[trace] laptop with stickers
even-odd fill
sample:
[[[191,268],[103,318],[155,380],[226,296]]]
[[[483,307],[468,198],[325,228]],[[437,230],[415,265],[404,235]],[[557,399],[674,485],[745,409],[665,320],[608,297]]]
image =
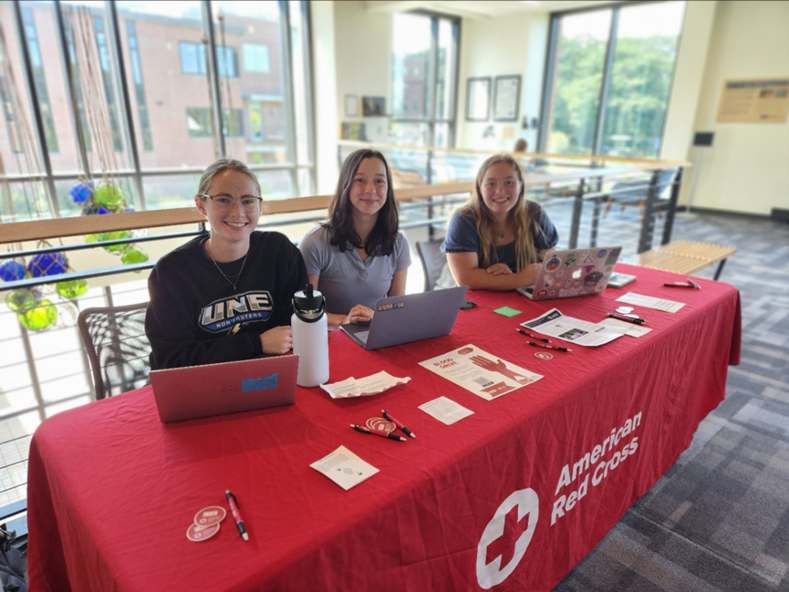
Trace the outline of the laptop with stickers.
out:
[[[579,249],[555,250],[546,252],[542,267],[533,286],[524,288],[518,288],[517,292],[534,301],[601,294],[606,288],[611,275],[622,250],[622,246]]]
[[[452,329],[468,288],[463,286],[459,287],[401,296],[381,298],[376,303],[373,317],[368,326],[352,324],[341,325],[342,330],[365,349],[372,350],[447,335]]]
[[[286,405],[295,403],[296,386],[299,358],[298,354],[170,369],[152,370],[149,375],[160,418],[163,423],[173,422]]]

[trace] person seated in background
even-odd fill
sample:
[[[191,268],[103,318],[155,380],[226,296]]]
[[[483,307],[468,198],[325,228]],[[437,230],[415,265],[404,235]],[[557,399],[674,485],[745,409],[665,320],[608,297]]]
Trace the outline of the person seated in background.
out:
[[[490,157],[482,164],[476,179],[475,189],[468,202],[454,213],[449,223],[446,237],[441,249],[446,253],[449,270],[456,283],[473,289],[496,290],[508,290],[533,285],[540,268],[543,251],[555,247],[558,241],[558,233],[547,215],[537,203],[526,199],[521,169],[511,155],[501,154]]]
[[[150,297],[146,318],[146,330],[152,349],[150,360],[152,370],[248,359],[264,354],[284,354],[292,348],[291,320],[293,294],[306,286],[308,279],[302,255],[289,239],[280,233],[255,231],[261,212],[260,186],[254,174],[240,161],[222,159],[212,164],[203,172],[195,200],[198,211],[208,220],[211,230],[210,235],[201,235],[161,258],[153,269],[148,282]]]
[[[302,239],[299,246],[305,260],[309,281],[325,296],[328,325],[333,329],[343,324],[371,321],[376,300],[385,296],[399,296],[405,293],[407,269],[411,263],[408,241],[398,229],[399,219],[388,164],[380,151],[361,149],[348,156],[342,166],[336,191],[329,208],[329,220],[312,228]]]

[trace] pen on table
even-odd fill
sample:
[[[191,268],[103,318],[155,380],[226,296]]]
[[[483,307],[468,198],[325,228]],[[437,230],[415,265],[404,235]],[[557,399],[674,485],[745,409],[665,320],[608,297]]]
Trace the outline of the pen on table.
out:
[[[532,338],[536,340],[541,341],[545,343],[551,343],[550,339],[544,338],[539,336],[520,329],[516,329],[522,334]]]
[[[701,286],[697,284],[688,278],[687,281],[689,283],[678,282],[668,283],[664,283],[663,286],[666,287],[694,289],[701,289]]]
[[[628,316],[616,314],[617,313],[608,313],[608,317],[617,319],[623,321],[628,322],[639,325],[648,323],[645,319],[628,317]]]
[[[244,541],[248,541],[249,537],[239,510],[235,496],[228,490],[226,490],[226,498],[231,511],[231,513],[235,521],[241,537]]]
[[[414,433],[408,428],[391,415],[385,410],[382,410],[384,417],[389,420],[396,424],[398,428],[399,428],[405,433],[414,439],[416,437]]]
[[[527,344],[532,346],[541,347],[547,349],[555,350],[565,352],[572,352],[572,350],[568,348],[559,346],[552,346],[534,342],[532,341],[528,341]],[[520,329],[515,329],[520,333],[525,334],[523,335],[530,336],[526,332]]]
[[[370,430],[356,424],[352,424],[349,426],[357,431],[362,433],[371,434],[390,439],[405,442],[407,442],[407,439],[398,435],[391,433],[387,433],[382,430]]]

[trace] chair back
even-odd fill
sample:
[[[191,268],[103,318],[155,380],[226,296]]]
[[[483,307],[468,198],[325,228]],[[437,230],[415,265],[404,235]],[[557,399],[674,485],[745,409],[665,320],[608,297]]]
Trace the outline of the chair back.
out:
[[[424,291],[431,291],[435,289],[436,284],[442,273],[447,261],[446,254],[441,251],[440,247],[443,241],[438,239],[437,241],[418,241],[416,244],[416,250],[419,255],[423,270],[425,279]]]
[[[79,315],[78,321],[79,330],[89,358],[92,372],[96,399],[101,399],[141,387],[148,383],[150,346],[145,330],[145,321],[147,302],[117,307],[100,307],[84,309]]]

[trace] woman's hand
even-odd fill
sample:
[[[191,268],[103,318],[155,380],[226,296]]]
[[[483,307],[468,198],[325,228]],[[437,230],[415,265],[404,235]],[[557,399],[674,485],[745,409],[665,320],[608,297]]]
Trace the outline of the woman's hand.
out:
[[[373,310],[360,304],[353,307],[347,316],[343,324],[362,322],[369,322],[373,316]]]
[[[532,263],[523,268],[518,274],[523,278],[522,286],[530,286],[534,285],[541,269],[543,263]]]
[[[494,276],[511,274],[513,273],[509,266],[504,263],[495,263],[486,269],[487,273],[494,275]]]
[[[260,338],[264,354],[275,354],[279,355],[287,352],[292,349],[292,331],[290,326],[280,326],[271,329],[260,334]]]

